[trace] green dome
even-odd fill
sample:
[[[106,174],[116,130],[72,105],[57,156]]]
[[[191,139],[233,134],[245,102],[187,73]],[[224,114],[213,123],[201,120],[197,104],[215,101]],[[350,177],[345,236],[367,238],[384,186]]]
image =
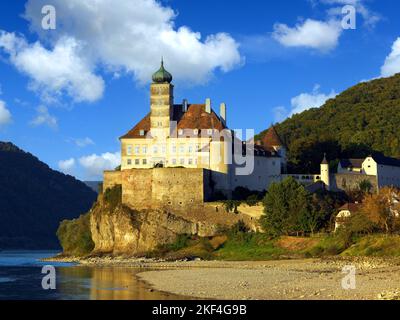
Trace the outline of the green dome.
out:
[[[155,73],[153,74],[152,79],[154,83],[171,83],[173,78],[172,76],[169,72],[165,70],[163,61],[161,61],[161,66],[159,70]]]

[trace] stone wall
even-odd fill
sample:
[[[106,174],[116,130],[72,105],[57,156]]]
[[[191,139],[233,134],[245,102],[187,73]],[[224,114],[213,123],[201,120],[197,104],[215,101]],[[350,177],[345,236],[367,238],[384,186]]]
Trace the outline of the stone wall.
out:
[[[206,172],[202,169],[191,169],[162,168],[153,170],[153,177],[152,200],[158,206],[170,206],[174,208],[178,208],[182,207],[189,208],[190,206],[203,204],[205,200],[205,183],[207,183],[207,177]]]
[[[121,171],[105,171],[104,173],[103,192],[104,192],[108,189],[110,189],[116,185],[121,185],[122,183],[122,176]]]
[[[210,191],[210,172],[204,169],[172,168],[156,168],[152,169],[136,169],[124,170],[120,172],[105,172],[104,177],[104,190],[117,184],[122,184],[122,202],[132,208],[138,210],[154,208],[172,209],[177,210],[182,209],[182,211],[192,208],[201,206],[208,200]]]
[[[331,177],[331,187],[333,191],[345,191],[358,190],[359,186],[362,181],[369,181],[373,187],[373,191],[378,191],[377,180],[377,176],[372,176],[360,174],[336,174]]]
[[[132,208],[137,209],[141,209],[150,208],[152,205],[153,172],[153,169],[133,169],[129,170],[122,170],[122,202]]]

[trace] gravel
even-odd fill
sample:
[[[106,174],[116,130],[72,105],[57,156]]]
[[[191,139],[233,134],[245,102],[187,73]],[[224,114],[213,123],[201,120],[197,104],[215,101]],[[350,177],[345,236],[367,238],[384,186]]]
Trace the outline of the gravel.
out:
[[[396,300],[400,298],[400,267],[397,261],[392,260],[359,258],[357,259],[300,260],[261,262],[211,262],[189,263],[179,262],[171,263],[170,267],[176,269],[143,272],[138,274],[139,278],[145,281],[156,290],[187,296],[207,299],[270,300],[390,300]],[[343,266],[354,266],[356,271],[356,278],[355,289],[346,290],[342,288],[342,279],[347,275],[342,272]]]

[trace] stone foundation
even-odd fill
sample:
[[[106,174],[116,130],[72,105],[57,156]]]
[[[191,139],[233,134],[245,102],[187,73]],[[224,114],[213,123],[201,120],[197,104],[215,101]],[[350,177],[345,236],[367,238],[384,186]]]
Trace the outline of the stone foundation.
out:
[[[104,176],[103,191],[116,185],[122,185],[122,203],[133,209],[139,210],[157,208],[176,210],[180,211],[200,207],[210,198],[210,171],[202,169],[174,168],[155,168],[153,169],[134,169],[119,171],[105,171]]]

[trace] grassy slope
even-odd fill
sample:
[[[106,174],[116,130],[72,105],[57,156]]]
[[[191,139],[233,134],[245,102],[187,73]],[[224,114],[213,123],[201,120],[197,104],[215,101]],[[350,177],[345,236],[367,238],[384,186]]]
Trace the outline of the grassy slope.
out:
[[[153,256],[161,256],[169,260],[173,260],[199,257],[203,259],[212,259],[234,261],[254,261],[271,260],[293,258],[304,258],[338,256],[357,257],[362,256],[385,257],[395,257],[400,256],[400,236],[375,235],[362,237],[354,240],[354,244],[347,248],[343,239],[336,236],[329,236],[305,238],[297,237],[282,237],[278,239],[268,239],[264,234],[242,234],[231,237],[224,242],[219,238],[219,245],[213,246],[214,239],[199,239],[189,240],[185,246],[180,245],[176,247],[172,246],[167,250],[163,250],[153,254]]]

